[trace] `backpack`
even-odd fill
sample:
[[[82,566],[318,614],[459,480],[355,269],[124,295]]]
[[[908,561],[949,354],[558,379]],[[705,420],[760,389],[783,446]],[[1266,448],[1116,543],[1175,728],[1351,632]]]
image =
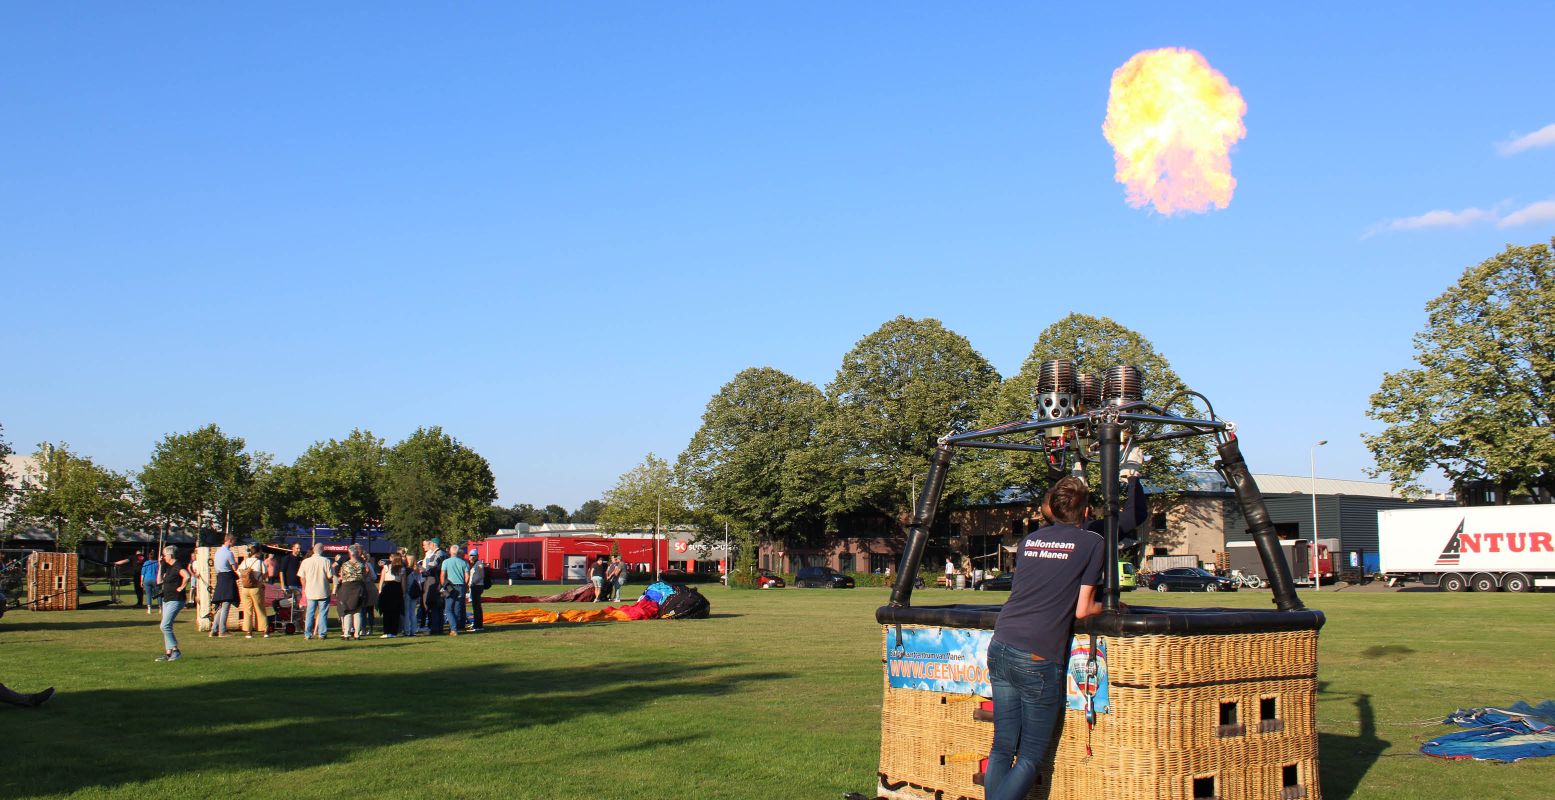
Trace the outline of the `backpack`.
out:
[[[664,599],[660,606],[657,619],[704,619],[710,616],[710,603],[698,590],[683,584],[672,584],[674,593]]]

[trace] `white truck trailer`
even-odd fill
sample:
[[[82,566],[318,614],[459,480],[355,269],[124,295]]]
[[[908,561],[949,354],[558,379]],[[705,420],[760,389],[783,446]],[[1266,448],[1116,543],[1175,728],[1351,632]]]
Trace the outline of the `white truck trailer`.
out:
[[[1555,587],[1555,506],[1547,505],[1463,507],[1378,511],[1378,527],[1380,567],[1390,586],[1413,582],[1437,586],[1446,591],[1494,591],[1525,592],[1540,587]]]

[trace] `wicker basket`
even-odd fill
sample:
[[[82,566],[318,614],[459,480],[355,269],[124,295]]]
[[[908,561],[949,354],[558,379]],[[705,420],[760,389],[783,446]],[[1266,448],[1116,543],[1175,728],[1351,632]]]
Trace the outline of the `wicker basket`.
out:
[[[1111,707],[1088,731],[1083,712],[1066,710],[1050,759],[1030,797],[1054,800],[1193,800],[1212,797],[1224,800],[1292,800],[1318,797],[1315,713],[1317,633],[1316,629],[1182,635],[1106,636]],[[974,716],[980,697],[890,687],[887,679],[883,704],[879,796],[896,800],[983,799],[980,762],[990,751],[993,725]]]
[[[27,565],[26,582],[28,596],[27,607],[32,611],[76,610],[78,606],[78,556],[74,553],[35,552],[31,554]]]

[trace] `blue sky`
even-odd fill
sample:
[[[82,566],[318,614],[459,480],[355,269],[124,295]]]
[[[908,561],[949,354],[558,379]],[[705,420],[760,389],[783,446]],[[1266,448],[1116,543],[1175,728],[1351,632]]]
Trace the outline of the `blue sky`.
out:
[[[419,425],[440,424],[491,460],[503,502],[580,504],[652,451],[673,459],[697,426],[706,399],[744,366],[769,365],[824,386],[854,342],[897,314],[935,317],[967,337],[1004,375],[1014,374],[1043,327],[1071,311],[1108,315],[1145,335],[1240,428],[1254,470],[1305,475],[1310,444],[1321,437],[1320,474],[1362,477],[1367,399],[1385,372],[1407,366],[1424,303],[1480,259],[1554,235],[1555,119],[1554,5],[1536,3],[1465,7],[1315,5],[1273,13],[1255,6],[1107,5],[1075,12],[1027,5],[623,3],[194,6],[10,4],[0,10],[0,290],[10,322],[0,423],[18,450],[61,439],[117,469],[138,469],[160,436],[212,422],[289,461],[310,443],[366,427],[394,442]],[[1231,156],[1239,188],[1226,211],[1170,218],[1126,206],[1101,129],[1111,72],[1136,52],[1166,45],[1198,49],[1247,99],[1247,135]]]

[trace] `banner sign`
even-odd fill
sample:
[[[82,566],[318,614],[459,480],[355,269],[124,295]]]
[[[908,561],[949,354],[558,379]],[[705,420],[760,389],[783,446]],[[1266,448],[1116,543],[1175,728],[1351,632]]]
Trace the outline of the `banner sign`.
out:
[[[1108,713],[1110,708],[1107,667],[1106,644],[1104,639],[1097,638],[1094,655],[1092,651],[1090,636],[1073,636],[1066,675],[1066,689],[1067,709],[1085,711],[1089,714]]]
[[[898,643],[898,628],[887,628],[887,671],[890,687],[958,694],[973,694],[989,697],[992,693],[988,675],[987,652],[992,635],[992,630],[952,628],[904,628],[900,630],[901,639]]]

